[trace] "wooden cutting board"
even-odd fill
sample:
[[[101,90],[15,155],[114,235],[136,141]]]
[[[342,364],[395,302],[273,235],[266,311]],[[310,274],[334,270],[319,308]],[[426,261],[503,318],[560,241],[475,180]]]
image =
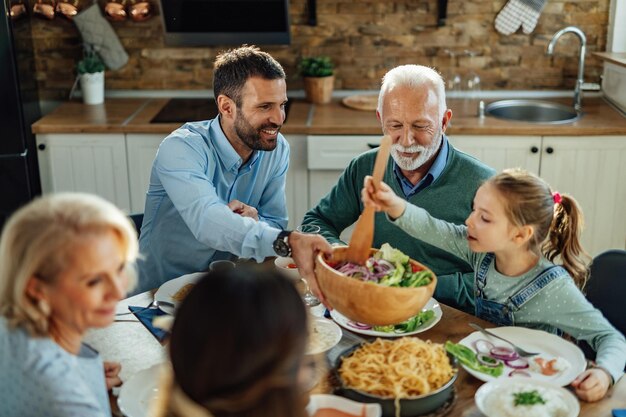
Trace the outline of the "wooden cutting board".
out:
[[[343,98],[342,103],[347,107],[358,110],[367,111],[375,111],[377,107],[378,101],[378,95],[352,95]]]

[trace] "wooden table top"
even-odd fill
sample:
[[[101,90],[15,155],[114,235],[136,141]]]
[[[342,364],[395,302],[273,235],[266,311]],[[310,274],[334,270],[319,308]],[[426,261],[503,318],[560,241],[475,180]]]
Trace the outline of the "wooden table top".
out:
[[[116,322],[104,329],[92,330],[85,340],[100,352],[104,360],[122,362],[121,378],[125,381],[137,372],[165,360],[165,351],[163,346],[137,321],[133,315],[118,317],[129,321]],[[468,325],[468,322],[475,322],[488,328],[493,325],[476,317],[445,305],[441,304],[443,315],[441,321],[432,328],[418,335],[421,339],[429,339],[434,342],[443,343],[447,340],[457,342],[474,331]],[[454,417],[482,417],[474,403],[474,394],[483,382],[475,378],[461,367],[455,385],[457,396],[456,402],[447,416]],[[594,403],[581,402],[581,417],[611,417],[613,409],[626,408],[626,378],[622,378],[602,401]],[[149,291],[121,301],[118,305],[117,312],[126,312],[128,305],[149,305],[153,298]],[[362,338],[342,328],[343,336],[337,348],[341,350]],[[312,393],[330,393],[330,385],[324,378],[313,390]],[[334,353],[332,349],[327,353],[330,357]]]

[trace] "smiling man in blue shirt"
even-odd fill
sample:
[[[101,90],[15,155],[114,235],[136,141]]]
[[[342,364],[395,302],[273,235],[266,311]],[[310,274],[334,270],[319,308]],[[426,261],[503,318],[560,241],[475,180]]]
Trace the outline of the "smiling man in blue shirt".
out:
[[[140,251],[144,258],[139,263],[140,282],[138,292],[157,287],[166,281],[188,273],[205,270],[212,260],[234,257],[253,258],[260,262],[266,257],[276,255],[272,245],[287,224],[287,214],[285,196],[285,182],[289,161],[289,145],[279,131],[285,119],[286,89],[285,73],[279,63],[268,54],[250,45],[221,53],[215,61],[213,85],[219,116],[212,120],[187,123],[168,136],[159,147],[152,169],[140,239]],[[308,237],[294,233],[295,240]],[[289,243],[293,246],[292,236]]]

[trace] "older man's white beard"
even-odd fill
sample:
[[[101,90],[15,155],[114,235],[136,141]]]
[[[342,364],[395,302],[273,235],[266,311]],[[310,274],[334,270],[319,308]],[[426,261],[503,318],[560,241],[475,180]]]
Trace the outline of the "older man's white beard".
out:
[[[405,147],[399,144],[393,144],[391,148],[391,153],[392,157],[396,163],[402,170],[409,171],[416,170],[430,159],[438,150],[442,141],[442,134],[438,132],[439,139],[432,143],[430,147],[426,147],[419,145],[414,145],[409,147]],[[419,152],[419,155],[415,158],[401,156],[401,153],[416,153]]]

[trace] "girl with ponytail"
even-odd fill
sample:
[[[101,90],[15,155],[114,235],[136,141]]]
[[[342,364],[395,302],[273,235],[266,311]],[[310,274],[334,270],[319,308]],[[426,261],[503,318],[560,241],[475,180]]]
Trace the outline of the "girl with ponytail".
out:
[[[622,376],[626,360],[626,340],[581,293],[588,276],[586,255],[579,241],[583,223],[581,211],[573,197],[553,192],[544,180],[521,169],[509,169],[487,180],[478,190],[474,198],[472,210],[464,225],[457,225],[433,218],[424,210],[396,196],[390,187],[382,182],[375,190],[370,176],[366,178],[362,194],[364,204],[386,213],[389,220],[416,238],[447,251],[472,265],[475,272],[474,290],[476,315],[501,326],[525,326],[556,333],[566,333],[578,340],[585,340],[597,353],[595,366],[585,371],[572,382],[576,394],[585,401],[597,401],[604,397],[610,386]],[[560,259],[561,265],[554,264]]]

